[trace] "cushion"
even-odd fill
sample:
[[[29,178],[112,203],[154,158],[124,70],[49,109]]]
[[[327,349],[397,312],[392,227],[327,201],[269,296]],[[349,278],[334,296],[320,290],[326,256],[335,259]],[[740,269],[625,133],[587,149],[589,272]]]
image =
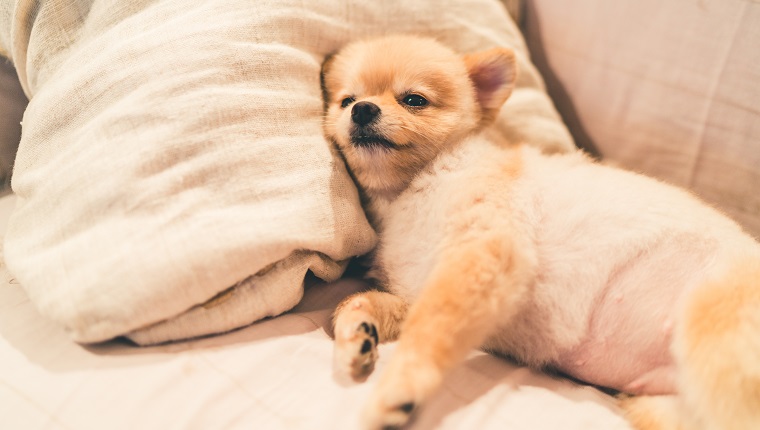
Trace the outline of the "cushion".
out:
[[[495,0],[449,1],[330,2],[214,0],[198,3],[175,0],[131,1],[49,1],[30,6],[25,0],[0,4],[0,43],[16,65],[22,86],[31,98],[26,115],[12,185],[19,198],[5,240],[6,264],[43,315],[63,326],[75,341],[89,343],[124,335],[143,345],[227,331],[291,309],[300,299],[308,272],[328,281],[340,277],[347,259],[370,251],[376,239],[360,207],[357,192],[340,158],[322,136],[319,70],[324,57],[351,40],[394,32],[410,32],[434,36],[463,52],[504,44],[520,50],[521,85],[492,132],[505,141],[529,139],[551,151],[568,149],[572,143],[526,55],[523,39],[500,2]]]
[[[537,65],[545,76],[550,91],[578,144],[617,164],[690,189],[737,220],[755,237],[760,237],[760,86],[760,3],[737,0],[714,2],[697,2],[686,0],[665,0],[624,1],[585,0],[570,2],[551,0],[528,0],[524,12],[526,38]]]

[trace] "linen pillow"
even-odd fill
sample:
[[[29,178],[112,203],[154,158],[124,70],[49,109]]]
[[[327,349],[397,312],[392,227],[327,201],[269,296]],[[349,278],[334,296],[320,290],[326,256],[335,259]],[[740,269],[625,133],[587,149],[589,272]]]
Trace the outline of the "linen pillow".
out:
[[[727,0],[719,2],[696,2],[688,0],[665,0],[624,1],[585,0],[570,2],[555,0],[528,0],[524,12],[526,38],[537,65],[547,80],[549,91],[579,144],[618,164],[693,190],[698,195],[725,211],[760,239],[760,60],[760,3],[741,0]]]
[[[55,0],[0,5],[0,42],[15,63],[25,92],[31,97],[12,183],[19,200],[4,243],[7,265],[42,313],[63,325],[77,342],[96,342],[125,334],[142,345],[230,330],[290,309],[301,298],[307,270],[327,281],[340,277],[346,259],[369,251],[376,241],[345,168],[321,132],[320,66],[325,56],[353,39],[400,31],[434,36],[462,52],[503,45],[517,48],[523,78],[493,132],[505,140],[529,139],[551,150],[564,150],[572,144],[525,53],[524,40],[497,0],[360,2],[280,0],[261,1],[225,0],[78,1]]]

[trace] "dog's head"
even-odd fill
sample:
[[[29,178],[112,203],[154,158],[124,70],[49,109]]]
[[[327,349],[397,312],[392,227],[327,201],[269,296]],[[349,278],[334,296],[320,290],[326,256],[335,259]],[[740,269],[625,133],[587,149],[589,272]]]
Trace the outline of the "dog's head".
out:
[[[516,75],[516,70],[513,51],[501,48],[460,56],[432,39],[407,36],[392,36],[350,44],[327,60],[323,67],[323,87],[326,101],[325,135],[336,142],[360,185],[369,193],[377,195],[393,195],[404,189],[418,172],[441,152],[493,119],[511,93]]]

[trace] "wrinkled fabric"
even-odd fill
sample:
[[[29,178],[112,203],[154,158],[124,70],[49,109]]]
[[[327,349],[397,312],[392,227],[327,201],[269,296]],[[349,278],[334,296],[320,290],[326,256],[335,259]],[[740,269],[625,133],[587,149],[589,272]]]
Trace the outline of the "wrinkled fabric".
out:
[[[569,148],[573,143],[543,89],[543,83],[528,60],[521,35],[498,0],[388,2],[210,0],[206,1],[18,0],[0,5],[0,44],[14,62],[22,87],[31,100],[25,114],[12,186],[19,199],[4,242],[7,265],[43,315],[61,324],[77,342],[96,342],[126,334],[142,345],[230,330],[289,309],[299,302],[308,271],[327,281],[339,278],[348,258],[368,252],[377,240],[360,207],[357,191],[333,147],[322,137],[319,71],[324,57],[351,40],[397,31],[434,36],[463,53],[499,45],[517,48],[522,73],[518,88],[493,129],[498,138],[531,142],[553,151]]]

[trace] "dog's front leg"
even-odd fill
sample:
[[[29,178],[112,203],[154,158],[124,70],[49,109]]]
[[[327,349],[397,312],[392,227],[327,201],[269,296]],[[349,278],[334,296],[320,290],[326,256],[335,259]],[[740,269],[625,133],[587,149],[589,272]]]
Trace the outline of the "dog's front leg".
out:
[[[495,327],[515,314],[529,285],[532,267],[527,261],[524,252],[504,237],[500,236],[447,246],[438,261],[418,299],[410,309],[407,319],[402,326],[399,344],[384,373],[381,377],[364,412],[363,420],[368,429],[383,429],[401,426],[407,421],[413,409],[428,398],[440,385],[446,372],[464,359],[471,350],[481,346]]]

